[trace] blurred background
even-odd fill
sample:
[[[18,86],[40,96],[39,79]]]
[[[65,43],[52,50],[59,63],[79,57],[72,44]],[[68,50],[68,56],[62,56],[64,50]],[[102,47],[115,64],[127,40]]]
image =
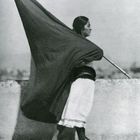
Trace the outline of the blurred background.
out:
[[[104,50],[104,55],[108,58],[112,60],[119,66],[127,72],[134,78],[140,78],[140,42],[139,40],[140,36],[140,0],[106,0],[108,1],[100,0],[77,0],[79,1],[71,0],[38,0],[42,5],[54,15],[71,28],[72,23],[74,18],[80,15],[83,15],[89,17],[91,23],[92,29],[92,33],[89,39],[90,40],[99,46]],[[11,79],[28,79],[30,74],[30,60],[31,56],[29,46],[18,12],[14,2],[14,0],[0,0],[0,80]],[[97,71],[98,78],[126,78],[123,74],[103,59],[99,62],[95,62],[94,66]]]

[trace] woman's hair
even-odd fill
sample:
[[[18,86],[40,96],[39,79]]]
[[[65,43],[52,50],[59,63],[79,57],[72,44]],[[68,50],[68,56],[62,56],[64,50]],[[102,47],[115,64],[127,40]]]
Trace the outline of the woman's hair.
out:
[[[81,34],[82,29],[84,29],[84,27],[87,23],[89,20],[87,17],[83,16],[79,16],[75,18],[73,22],[73,29],[76,33]]]

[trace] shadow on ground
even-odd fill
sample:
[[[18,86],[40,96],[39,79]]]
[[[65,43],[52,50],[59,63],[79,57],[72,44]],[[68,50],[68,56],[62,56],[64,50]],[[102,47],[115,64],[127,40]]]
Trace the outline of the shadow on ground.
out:
[[[43,140],[52,139],[53,135],[55,135],[56,131],[56,126],[54,124],[50,124],[34,121],[29,119],[22,115],[22,113],[20,110],[18,117],[18,119],[14,135],[12,140]]]

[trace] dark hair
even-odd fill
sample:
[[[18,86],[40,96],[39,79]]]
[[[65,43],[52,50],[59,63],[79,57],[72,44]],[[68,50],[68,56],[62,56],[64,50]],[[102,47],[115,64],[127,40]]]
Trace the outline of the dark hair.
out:
[[[73,28],[76,33],[81,34],[82,29],[84,29],[84,27],[87,23],[89,20],[87,17],[83,16],[79,16],[75,18],[73,22]]]

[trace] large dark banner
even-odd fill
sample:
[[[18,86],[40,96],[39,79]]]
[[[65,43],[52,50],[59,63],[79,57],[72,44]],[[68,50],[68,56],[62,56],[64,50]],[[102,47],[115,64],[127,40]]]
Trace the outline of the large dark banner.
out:
[[[74,67],[80,66],[82,62],[87,63],[94,60],[99,60],[102,58],[103,52],[98,46],[86,39],[77,34],[60,21],[40,5],[37,1],[33,0],[15,0],[25,31],[27,36],[31,51],[32,57],[34,61],[35,65],[35,73],[30,73],[35,77],[30,79],[30,83],[34,83],[31,89],[30,84],[26,92],[22,97],[21,102],[21,108],[24,114],[28,117],[35,120],[46,122],[57,122],[60,118],[62,111],[69,93],[70,83],[70,78],[71,72]]]

